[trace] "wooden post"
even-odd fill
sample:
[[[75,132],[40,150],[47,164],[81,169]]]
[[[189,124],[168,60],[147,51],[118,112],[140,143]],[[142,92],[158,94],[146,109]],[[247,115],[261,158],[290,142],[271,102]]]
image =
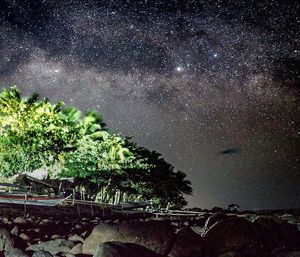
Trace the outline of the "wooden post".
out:
[[[91,214],[93,218],[94,216],[94,214],[92,202],[90,206],[91,206]]]
[[[26,209],[27,203],[27,194],[25,194],[24,207],[24,217],[26,217],[27,211],[27,207]]]
[[[75,203],[75,189],[73,189],[73,206]]]
[[[60,181],[59,188],[57,193],[59,196],[60,192],[62,185],[62,181]]]

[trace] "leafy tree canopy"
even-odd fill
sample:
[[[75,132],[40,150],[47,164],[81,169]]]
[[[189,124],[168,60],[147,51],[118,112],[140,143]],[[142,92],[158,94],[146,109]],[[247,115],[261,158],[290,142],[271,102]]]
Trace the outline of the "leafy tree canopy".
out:
[[[52,104],[46,99],[40,100],[36,93],[28,97],[22,97],[19,89],[15,86],[0,92],[0,164],[1,176],[9,177],[16,174],[34,170],[43,167],[51,168],[56,167],[56,172],[52,172],[52,175],[74,177],[76,186],[85,188],[94,200],[98,194],[101,201],[114,202],[127,201],[131,199],[151,199],[159,205],[164,205],[171,203],[178,206],[186,205],[183,195],[193,193],[190,183],[186,178],[186,174],[180,171],[175,171],[173,166],[165,161],[159,154],[138,146],[127,138],[109,132],[100,114],[94,111],[89,111],[84,115],[77,109],[73,107],[66,108],[63,102]]]

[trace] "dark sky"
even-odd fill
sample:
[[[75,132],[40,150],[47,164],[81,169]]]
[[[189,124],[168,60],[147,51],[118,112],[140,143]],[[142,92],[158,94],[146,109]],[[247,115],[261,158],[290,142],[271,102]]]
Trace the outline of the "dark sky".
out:
[[[205,208],[216,206],[226,206],[233,202],[250,209],[300,207],[300,68],[300,4],[295,1],[256,0],[232,1],[166,0],[120,1],[116,0],[96,1],[56,1],[0,0],[0,88],[16,84],[27,94],[36,91],[54,101],[62,100],[71,105],[84,109],[95,109],[102,113],[106,122],[112,131],[134,136],[134,140],[145,147],[159,152],[177,168],[186,172],[193,184],[194,196],[188,198],[190,205]]]

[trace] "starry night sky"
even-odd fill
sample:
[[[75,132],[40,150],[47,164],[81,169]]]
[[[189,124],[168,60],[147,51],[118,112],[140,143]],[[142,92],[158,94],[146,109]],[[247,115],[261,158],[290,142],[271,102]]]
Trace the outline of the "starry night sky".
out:
[[[164,0],[122,1],[118,0],[94,1],[56,1],[0,0],[0,89],[17,83],[26,95],[36,91],[54,102],[59,100],[82,109],[95,109],[102,113],[106,122],[112,131],[134,136],[134,140],[141,145],[159,152],[177,168],[186,172],[193,185],[194,195],[188,198],[190,206],[209,208],[216,206],[224,207],[233,202],[245,209],[300,207],[300,16],[300,5],[297,1],[253,0],[236,1]]]

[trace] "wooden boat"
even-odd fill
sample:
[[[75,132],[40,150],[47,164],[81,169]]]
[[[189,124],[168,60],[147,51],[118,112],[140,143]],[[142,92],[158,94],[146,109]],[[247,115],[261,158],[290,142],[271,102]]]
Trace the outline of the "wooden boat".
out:
[[[62,203],[66,200],[71,197],[71,195],[65,198],[55,197],[46,197],[26,195],[20,195],[12,194],[6,193],[8,194],[0,194],[0,203],[11,204],[33,205],[40,206],[47,206],[51,207],[52,206],[56,206]]]
[[[118,210],[131,210],[143,208],[144,209],[151,204],[147,201],[131,202],[116,204],[100,203],[88,201],[84,201],[84,197],[80,199],[81,200],[76,199],[76,193],[74,189],[67,197],[63,198],[56,195],[50,196],[44,196],[33,193],[25,187],[21,185],[8,183],[0,183],[0,203],[7,204],[37,205],[38,206],[56,206],[64,202],[67,204],[77,204],[89,206],[97,206],[102,208],[107,207],[112,208]],[[5,188],[5,191],[1,191],[1,187]],[[61,183],[58,190],[60,193]],[[11,190],[8,193],[8,187]]]
[[[62,203],[66,200],[72,196],[70,194],[68,197],[64,198],[57,196],[50,197],[31,193],[30,191],[28,192],[26,188],[19,185],[8,183],[0,183],[0,187],[5,189],[10,188],[14,190],[11,192],[5,191],[7,190],[1,191],[0,189],[0,203],[7,204],[18,204],[27,205],[48,206],[56,206]]]

